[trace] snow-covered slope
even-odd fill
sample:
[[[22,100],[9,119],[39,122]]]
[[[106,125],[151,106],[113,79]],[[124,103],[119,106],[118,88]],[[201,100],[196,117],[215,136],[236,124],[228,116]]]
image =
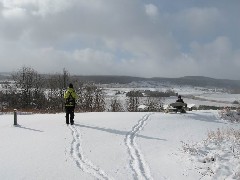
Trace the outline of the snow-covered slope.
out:
[[[179,180],[184,179],[210,179],[215,177],[204,176],[195,169],[196,163],[192,163],[182,152],[182,142],[200,142],[207,137],[207,132],[219,128],[233,127],[239,128],[239,124],[231,124],[219,119],[216,111],[195,111],[184,114],[144,113],[79,113],[75,115],[75,126],[66,126],[64,123],[65,114],[21,115],[18,116],[18,120],[19,126],[13,127],[13,115],[0,115],[0,179],[87,179],[157,179],[174,179]],[[232,177],[233,172],[231,167],[217,177],[221,179]],[[216,160],[217,165],[222,166]]]

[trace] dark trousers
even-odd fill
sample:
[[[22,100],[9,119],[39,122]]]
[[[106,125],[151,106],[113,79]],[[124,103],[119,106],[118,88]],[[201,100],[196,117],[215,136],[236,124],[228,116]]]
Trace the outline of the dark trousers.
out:
[[[73,118],[74,120],[74,111],[75,107],[73,106],[65,106],[66,114],[66,124],[69,124],[69,115],[70,117],[70,123],[73,124],[74,122]]]

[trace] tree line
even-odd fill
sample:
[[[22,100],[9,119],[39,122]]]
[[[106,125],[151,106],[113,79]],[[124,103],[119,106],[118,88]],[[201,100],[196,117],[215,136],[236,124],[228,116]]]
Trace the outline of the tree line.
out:
[[[76,91],[79,96],[77,110],[80,111],[104,111],[105,105],[103,93],[102,89],[98,87],[92,83],[85,83],[84,85],[71,77],[67,70],[63,69],[63,72],[50,75],[40,75],[37,71],[30,67],[22,67],[16,72],[12,73],[12,81],[7,81],[2,83],[2,89],[0,92],[0,106],[2,111],[12,111],[13,109],[17,109],[26,111],[45,112],[60,112],[64,111],[65,102],[64,101],[64,94],[70,82],[73,82]]]
[[[77,101],[76,112],[99,112],[108,111],[115,112],[128,111],[132,112],[137,111],[143,111],[142,109],[138,110],[139,104],[144,104],[149,108],[143,110],[145,111],[161,111],[162,105],[162,100],[158,97],[142,97],[138,91],[131,91],[127,96],[126,103],[123,104],[116,96],[111,98],[107,106],[105,92],[102,88],[91,82],[82,82],[70,75],[70,74],[67,70],[63,69],[62,73],[59,73],[48,75],[39,74],[37,71],[30,67],[23,67],[12,73],[12,81],[7,81],[2,83],[2,88],[0,92],[0,111],[12,111],[13,109],[17,109],[21,111],[53,113],[62,112],[65,110],[64,93],[68,87],[69,83],[73,83],[75,90],[79,97]]]

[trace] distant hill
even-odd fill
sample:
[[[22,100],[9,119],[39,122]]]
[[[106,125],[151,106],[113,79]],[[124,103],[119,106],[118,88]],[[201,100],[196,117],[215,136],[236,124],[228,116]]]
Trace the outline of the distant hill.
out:
[[[80,81],[87,82],[89,81],[97,83],[106,84],[114,83],[125,84],[138,81],[148,81],[148,78],[135,77],[129,76],[80,76],[76,75],[78,76],[74,76],[72,77]]]
[[[168,82],[179,85],[188,85],[204,87],[210,87],[227,88],[240,88],[240,80],[236,80],[220,79],[216,79],[207,77],[199,76],[184,76],[186,77],[176,78],[150,78],[153,79],[159,82]]]
[[[11,79],[11,73],[0,72],[0,80],[7,80]]]
[[[148,82],[154,82],[167,84],[180,85],[188,85],[193,86],[219,88],[236,89],[240,89],[240,80],[219,79],[201,76],[188,76],[177,78],[165,78],[161,77],[145,78],[141,77],[125,76],[117,76],[105,75],[107,76],[102,75],[86,76],[79,75],[75,75],[74,74],[73,79],[84,82],[88,82],[90,81],[95,83],[108,84],[114,83],[123,84],[127,84],[133,82],[141,82],[139,81]],[[11,79],[10,73],[0,73],[0,80],[4,80]],[[47,76],[52,76],[50,75],[44,75]]]
[[[178,85],[187,85],[204,87],[208,87],[229,88],[240,88],[240,80],[217,79],[201,76],[188,76],[177,78],[164,78],[160,77],[146,78],[139,77],[123,76],[75,76],[73,77],[83,82],[90,81],[97,83],[107,84],[114,83],[125,84],[133,82],[144,81],[148,82],[153,81],[161,83],[168,83]]]

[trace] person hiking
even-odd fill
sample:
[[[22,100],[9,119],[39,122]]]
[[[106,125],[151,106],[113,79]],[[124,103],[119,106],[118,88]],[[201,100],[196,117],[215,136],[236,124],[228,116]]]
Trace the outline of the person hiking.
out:
[[[69,114],[70,116],[70,122],[72,126],[74,123],[74,112],[76,101],[76,100],[78,97],[73,87],[73,84],[70,83],[68,88],[66,92],[64,94],[65,103],[66,119],[66,123],[68,126],[69,122]]]

